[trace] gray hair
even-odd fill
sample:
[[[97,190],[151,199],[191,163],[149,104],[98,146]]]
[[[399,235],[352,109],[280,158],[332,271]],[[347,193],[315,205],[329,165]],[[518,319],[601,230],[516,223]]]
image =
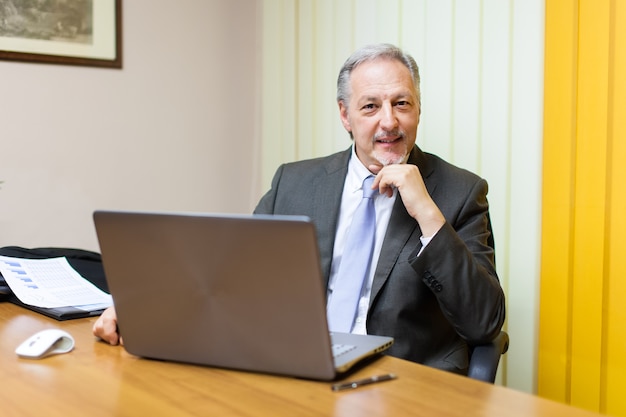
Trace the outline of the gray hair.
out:
[[[419,104],[421,102],[420,79],[418,66],[412,56],[404,52],[399,48],[390,44],[376,44],[374,45],[369,45],[357,50],[346,60],[339,73],[337,84],[337,102],[343,101],[344,106],[348,107],[351,93],[350,86],[350,76],[352,71],[359,65],[365,62],[372,61],[380,58],[396,60],[404,64],[409,70],[413,80],[416,96]]]

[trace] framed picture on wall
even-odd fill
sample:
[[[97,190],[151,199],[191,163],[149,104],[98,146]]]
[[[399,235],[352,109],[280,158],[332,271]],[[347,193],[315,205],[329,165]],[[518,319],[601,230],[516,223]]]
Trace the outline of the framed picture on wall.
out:
[[[33,62],[117,68],[122,68],[122,0],[0,0],[0,59]]]

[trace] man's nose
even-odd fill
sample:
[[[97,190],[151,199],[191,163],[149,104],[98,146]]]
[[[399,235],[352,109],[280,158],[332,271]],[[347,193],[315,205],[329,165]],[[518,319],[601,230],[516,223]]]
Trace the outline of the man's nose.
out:
[[[396,128],[398,123],[397,124],[397,119],[392,105],[388,103],[382,106],[381,112],[381,116],[380,123],[381,127],[385,130],[391,130]]]

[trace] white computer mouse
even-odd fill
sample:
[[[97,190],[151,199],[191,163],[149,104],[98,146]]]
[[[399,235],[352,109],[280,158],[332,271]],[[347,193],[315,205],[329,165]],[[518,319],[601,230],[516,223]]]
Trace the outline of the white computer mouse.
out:
[[[59,329],[46,329],[36,333],[27,339],[18,346],[15,351],[17,355],[24,358],[38,359],[52,355],[70,352],[74,347],[74,338],[68,333]]]

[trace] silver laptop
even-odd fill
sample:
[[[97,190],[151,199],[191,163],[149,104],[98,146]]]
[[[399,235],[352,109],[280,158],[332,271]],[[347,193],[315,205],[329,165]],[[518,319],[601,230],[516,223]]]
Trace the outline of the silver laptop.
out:
[[[116,308],[119,328],[128,352],[142,357],[321,380],[335,379],[356,364],[389,348],[394,340],[390,337],[329,333],[326,317],[325,290],[320,269],[318,248],[313,224],[307,217],[104,211],[95,211],[94,219],[107,280]]]

